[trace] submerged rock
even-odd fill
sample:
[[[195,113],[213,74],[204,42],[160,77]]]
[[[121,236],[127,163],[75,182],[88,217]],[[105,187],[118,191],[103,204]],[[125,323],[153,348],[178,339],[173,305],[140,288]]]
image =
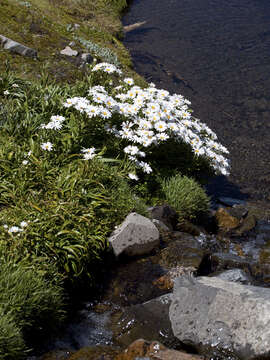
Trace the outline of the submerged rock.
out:
[[[117,256],[123,253],[130,256],[140,255],[148,253],[154,249],[159,243],[159,232],[156,226],[147,218],[136,213],[130,213],[126,218],[122,224],[116,229],[110,237],[109,241],[113,249],[115,255]]]
[[[181,351],[173,350],[167,348],[162,344],[157,341],[148,342],[143,339],[138,339],[131,344],[124,352],[117,356],[116,356],[115,360],[199,360],[203,360],[203,358],[197,355],[189,354],[185,353]]]
[[[167,294],[160,297],[153,299],[142,304],[135,305],[124,309],[121,313],[113,317],[112,325],[112,329],[114,336],[114,340],[120,345],[125,347],[140,337],[150,341],[154,339],[161,341],[167,346],[172,347],[179,346],[180,344],[179,340],[173,335],[169,318],[169,308],[171,301],[171,294]]]
[[[270,330],[269,326],[270,318],[270,289],[260,287],[244,285],[220,279],[216,277],[202,277],[197,279],[185,276],[177,279],[175,283],[169,314],[174,335],[181,341],[188,345],[196,347],[199,352],[208,354],[221,359],[228,359],[228,357],[247,360],[270,356]]]

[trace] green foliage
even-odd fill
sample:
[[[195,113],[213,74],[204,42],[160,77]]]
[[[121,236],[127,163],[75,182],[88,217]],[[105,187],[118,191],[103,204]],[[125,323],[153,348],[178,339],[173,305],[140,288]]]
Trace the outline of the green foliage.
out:
[[[11,261],[6,262],[2,260],[0,266],[0,312],[15,320],[16,325],[22,332],[25,336],[45,328],[53,328],[63,320],[63,290],[59,285],[55,285],[45,279],[43,273],[34,267],[25,262],[15,263]]]
[[[209,199],[205,192],[202,188],[197,182],[192,179],[185,176],[180,176],[179,174],[170,178],[163,180],[161,185],[166,201],[176,210],[179,215],[179,219],[180,221],[184,219],[190,220],[194,220],[204,213],[209,209]]]
[[[21,330],[17,325],[12,315],[9,312],[8,314],[0,313],[0,358],[3,360],[15,360],[13,359],[19,360],[24,358],[26,353],[26,349]]]

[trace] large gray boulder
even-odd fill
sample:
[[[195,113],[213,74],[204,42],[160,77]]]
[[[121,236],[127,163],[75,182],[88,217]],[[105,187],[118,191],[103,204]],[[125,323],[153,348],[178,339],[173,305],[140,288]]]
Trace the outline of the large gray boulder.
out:
[[[247,360],[270,357],[270,289],[260,287],[244,285],[237,283],[226,281],[216,277],[201,277],[196,279],[191,277],[184,276],[176,279],[169,314],[174,335],[181,341],[186,344],[196,347],[200,354],[207,353],[219,359],[243,359]]]
[[[126,218],[122,224],[116,229],[110,237],[109,240],[115,254],[117,256],[123,253],[130,256],[141,255],[150,252],[155,247],[159,244],[159,232],[156,226],[147,218],[136,213],[130,213]]]
[[[0,35],[0,44],[2,44],[3,48],[17,54],[29,57],[36,58],[37,58],[37,51],[24,45],[10,39],[2,35]]]

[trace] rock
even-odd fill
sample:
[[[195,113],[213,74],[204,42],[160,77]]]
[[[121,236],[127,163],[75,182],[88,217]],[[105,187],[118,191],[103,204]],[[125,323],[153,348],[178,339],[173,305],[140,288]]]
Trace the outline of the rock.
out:
[[[37,51],[33,49],[23,45],[6,37],[2,35],[0,35],[0,42],[2,45],[4,49],[9,50],[14,53],[25,56],[33,58],[37,58]]]
[[[140,27],[146,23],[146,21],[142,21],[144,22],[139,22],[129,25],[123,27],[123,29],[125,33],[132,31]]]
[[[219,228],[226,231],[237,228],[238,227],[240,223],[239,219],[233,216],[224,208],[219,208],[215,214]]]
[[[270,355],[270,329],[268,325],[270,321],[270,289],[260,287],[245,285],[223,280],[216,277],[208,278],[210,277],[193,278],[185,276],[176,279],[169,314],[172,325],[173,333],[179,340],[188,345],[194,346],[201,354],[205,353],[219,359],[228,359],[230,355],[232,359],[248,360],[269,357]]]
[[[157,206],[151,208],[150,213],[151,218],[154,219],[158,220],[164,223],[170,230],[174,230],[175,229],[178,222],[178,216],[176,212],[173,208],[168,205],[164,204],[165,205]]]
[[[76,56],[78,55],[78,51],[72,49],[71,47],[67,46],[66,45],[65,49],[61,50],[60,53],[61,54],[67,56]]]
[[[159,278],[153,282],[156,285],[161,289],[165,290],[169,290],[173,289],[174,281],[174,280],[180,276],[185,275],[192,275],[196,272],[196,268],[192,267],[188,267],[178,266],[176,267],[171,269],[164,275]]]
[[[248,232],[252,230],[256,227],[256,223],[257,221],[255,216],[251,214],[244,219],[240,226],[235,232],[236,235],[238,236],[242,236],[246,234]]]
[[[161,221],[156,219],[153,219],[152,221],[155,226],[160,230],[167,232],[171,230]]]
[[[218,201],[221,203],[227,206],[240,205],[245,205],[246,203],[246,201],[238,199],[236,199],[229,197],[220,197],[219,196]]]
[[[84,63],[91,64],[93,61],[93,56],[92,58],[91,54],[87,53],[83,53],[81,56],[81,58]]]
[[[92,347],[86,347],[79,350],[73,354],[67,359],[70,360],[114,360],[115,358],[119,353],[119,351],[118,351],[112,347],[106,346],[94,346]]]
[[[244,270],[248,273],[250,273],[250,260],[230,253],[225,253],[219,252],[212,254],[209,258],[209,272],[214,272],[223,270],[239,268]]]
[[[234,206],[230,208],[226,208],[227,212],[232,216],[238,219],[239,220],[241,220],[246,217],[248,213],[248,209],[245,206],[241,205],[232,205]]]
[[[247,285],[253,284],[252,283],[252,278],[247,273],[240,269],[232,269],[223,272],[215,276],[223,280],[235,282],[240,283]]]
[[[123,253],[130,256],[140,255],[148,253],[152,250],[159,245],[159,232],[155,225],[147,218],[140,215],[136,213],[130,213],[126,218],[122,224],[116,229],[110,237],[109,241],[113,249],[115,255],[117,256]]]
[[[122,313],[116,314],[113,318],[111,329],[112,328],[114,336],[114,340],[121,346],[127,346],[140,337],[150,341],[154,339],[161,341],[167,346],[172,347],[179,346],[180,344],[179,340],[175,338],[172,332],[169,316],[169,308],[171,301],[171,294],[165,294],[163,296],[153,299],[142,304],[139,304],[125,308]]]
[[[156,261],[159,265],[169,270],[173,268],[179,267],[186,268],[193,268],[194,272],[199,267],[204,256],[205,252],[200,241],[195,237],[186,233],[178,232],[174,232],[169,234],[169,239],[165,246],[157,255],[152,257],[152,261]]]
[[[138,339],[131,344],[124,352],[116,356],[115,360],[199,360],[203,360],[203,358],[197,355],[189,354],[179,351],[169,349],[157,341],[148,342],[143,339]]]
[[[120,262],[111,268],[110,272],[107,276],[106,282],[107,284],[104,290],[103,296],[103,300],[110,303],[113,303],[121,307],[139,304],[168,293],[168,289],[162,289],[154,282],[167,272],[158,264],[154,264],[150,259],[140,258],[132,258],[132,261]]]

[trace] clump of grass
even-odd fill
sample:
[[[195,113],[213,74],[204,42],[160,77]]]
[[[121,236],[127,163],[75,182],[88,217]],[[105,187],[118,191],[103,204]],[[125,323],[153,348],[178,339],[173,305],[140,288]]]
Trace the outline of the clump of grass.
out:
[[[20,360],[24,358],[26,354],[26,348],[24,340],[22,334],[21,329],[17,326],[15,321],[13,317],[10,313],[2,313],[0,308],[0,358],[3,360]]]
[[[188,220],[194,220],[209,210],[209,199],[202,187],[194,180],[185,176],[183,176],[178,174],[170,178],[163,180],[161,184],[163,193],[166,200],[176,210],[179,215],[179,220],[180,222],[185,219]]]
[[[59,286],[44,278],[44,274],[41,270],[26,262],[22,262],[16,263],[10,260],[4,260],[2,258],[0,264],[0,359],[11,360],[24,358],[26,351],[28,340],[37,335],[37,333],[44,334],[45,330],[56,328],[63,319],[64,314],[63,307],[64,304],[63,289]]]

